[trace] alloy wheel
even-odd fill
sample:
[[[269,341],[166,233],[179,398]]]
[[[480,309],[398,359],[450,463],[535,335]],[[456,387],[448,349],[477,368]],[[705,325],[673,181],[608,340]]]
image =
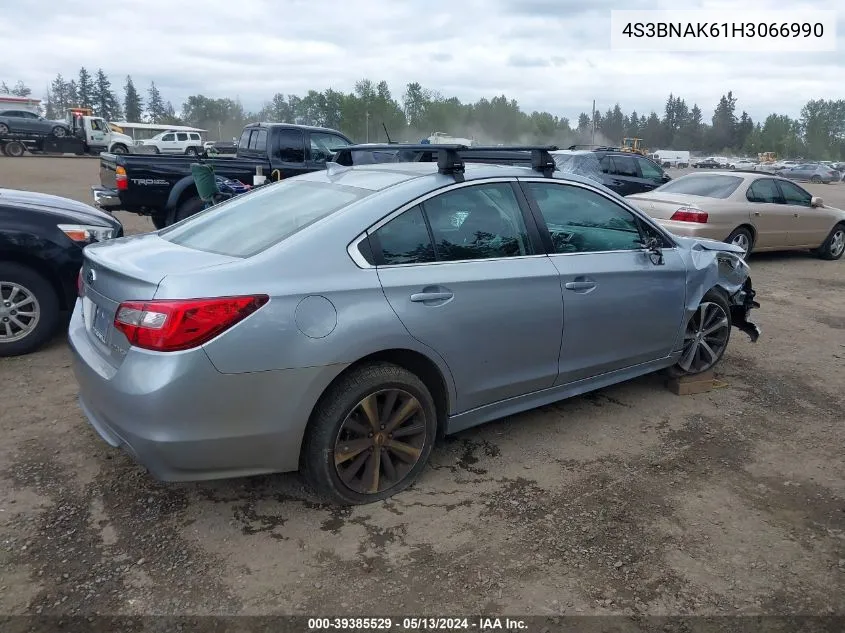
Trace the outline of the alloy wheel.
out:
[[[427,422],[424,409],[418,399],[406,391],[399,389],[385,389],[366,396],[354,407],[341,425],[334,445],[334,462],[336,472],[341,482],[349,489],[360,494],[376,494],[388,489],[402,481],[420,460],[426,440]]]
[[[41,314],[40,305],[34,294],[22,285],[12,282],[0,281],[0,343],[11,343],[22,339],[31,334],[38,324]]]
[[[830,254],[834,258],[838,258],[845,249],[845,229],[839,228],[834,233],[831,238],[829,249]]]
[[[727,346],[730,330],[730,323],[727,315],[723,307],[716,303],[703,301],[688,322],[685,332],[683,352],[677,366],[689,373],[700,373],[709,369],[718,361]]]
[[[746,257],[750,248],[750,241],[745,233],[739,233],[732,239],[731,244],[735,245],[743,249],[743,253],[742,258]]]

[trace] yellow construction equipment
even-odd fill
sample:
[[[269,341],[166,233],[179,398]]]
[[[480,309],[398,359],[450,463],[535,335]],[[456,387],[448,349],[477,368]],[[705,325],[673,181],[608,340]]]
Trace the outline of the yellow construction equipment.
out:
[[[771,163],[777,160],[775,152],[762,152],[758,154],[758,158],[759,162],[764,163]]]
[[[642,139],[638,138],[629,138],[627,137],[623,139],[620,150],[621,149],[622,151],[636,153],[644,156],[648,154],[648,152],[646,148],[642,146]]]

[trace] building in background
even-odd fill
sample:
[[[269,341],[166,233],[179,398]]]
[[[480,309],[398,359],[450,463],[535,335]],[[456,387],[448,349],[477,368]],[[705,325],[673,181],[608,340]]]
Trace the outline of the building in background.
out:
[[[157,124],[137,123],[121,121],[114,122],[109,122],[110,126],[115,126],[121,129],[121,131],[136,140],[140,140],[149,139],[162,132],[170,131],[179,132],[195,132],[203,134],[208,130],[188,126],[176,125]]]

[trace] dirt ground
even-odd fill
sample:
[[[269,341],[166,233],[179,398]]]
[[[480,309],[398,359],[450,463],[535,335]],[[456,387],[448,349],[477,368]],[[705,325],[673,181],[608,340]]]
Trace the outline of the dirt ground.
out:
[[[121,452],[107,446],[88,425],[77,407],[69,354],[62,335],[38,354],[0,361],[0,614],[301,614],[305,615],[602,614],[845,614],[845,379],[845,262],[823,262],[807,254],[753,256],[752,273],[762,307],[753,315],[764,333],[756,345],[736,330],[718,376],[727,386],[705,394],[676,397],[655,375],[463,432],[435,449],[431,465],[415,488],[383,503],[348,510],[322,506],[307,497],[296,474],[197,484],[158,484]],[[0,185],[63,195],[88,202],[99,172],[96,159],[0,158]],[[809,187],[829,203],[845,208],[845,184]],[[118,213],[130,233],[153,229],[149,220]]]

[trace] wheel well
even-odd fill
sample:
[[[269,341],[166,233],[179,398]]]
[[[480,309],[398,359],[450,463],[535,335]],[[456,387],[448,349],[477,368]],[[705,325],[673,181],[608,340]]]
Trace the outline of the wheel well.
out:
[[[28,255],[17,253],[5,253],[0,259],[0,263],[14,263],[28,267],[39,273],[49,282],[57,297],[61,311],[70,309],[67,296],[56,271],[47,265],[42,261]]]
[[[745,223],[747,224],[742,224],[736,227],[731,233],[732,233],[738,229],[744,229],[748,230],[751,235],[752,239],[752,247],[755,241],[756,243],[757,234],[755,229],[752,225]]]
[[[195,185],[191,184],[184,189],[180,194],[174,206],[174,209],[178,210],[181,205],[190,198],[198,197],[199,195]]]
[[[360,367],[377,362],[386,362],[399,366],[416,375],[426,386],[434,399],[438,420],[438,440],[445,436],[447,418],[449,413],[449,391],[445,380],[441,372],[435,363],[421,353],[406,349],[390,349],[374,353],[364,357],[353,363],[337,376],[326,388],[314,408],[315,411],[320,401],[341,378]]]

